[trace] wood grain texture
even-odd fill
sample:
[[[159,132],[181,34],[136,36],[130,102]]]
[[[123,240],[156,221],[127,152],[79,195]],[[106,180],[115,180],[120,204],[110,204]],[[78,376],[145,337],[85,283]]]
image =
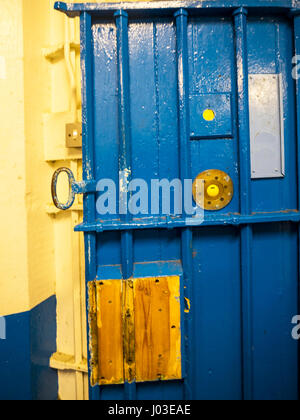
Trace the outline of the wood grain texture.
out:
[[[136,373],[135,370],[135,325],[134,302],[134,280],[123,280],[123,336],[124,344],[123,342],[124,354],[124,377],[126,382],[130,383],[134,381]]]
[[[180,313],[180,279],[176,276],[169,277],[141,278],[134,281],[135,334],[136,381],[141,382],[163,380],[170,380],[181,379],[182,372],[181,367],[181,336]]]
[[[109,280],[90,282],[89,287],[89,309],[91,368],[91,386],[119,384],[126,382],[140,382],[181,379],[182,375],[181,362],[181,322],[180,299],[180,278],[176,276],[164,277],[140,278],[125,280]]]
[[[98,382],[99,373],[98,352],[98,340],[97,317],[97,313],[96,290],[96,282],[88,282],[88,312],[89,334],[89,342],[90,358],[89,362],[90,368],[90,378],[91,386],[95,386]]]
[[[96,286],[97,296],[97,318],[98,340],[98,352],[99,374],[98,383],[102,385],[116,384],[124,382],[123,351],[123,336],[122,313],[122,280],[99,281]]]

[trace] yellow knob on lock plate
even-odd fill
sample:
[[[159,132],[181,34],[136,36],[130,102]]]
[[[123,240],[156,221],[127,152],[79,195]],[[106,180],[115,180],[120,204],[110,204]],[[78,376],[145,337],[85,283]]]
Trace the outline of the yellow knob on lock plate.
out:
[[[215,112],[211,109],[207,109],[203,112],[203,116],[204,120],[208,121],[209,122],[213,121],[215,118]]]
[[[223,171],[216,169],[209,169],[199,174],[195,179],[193,185],[193,196],[195,201],[199,207],[209,211],[218,211],[226,207],[231,201],[233,197],[234,191],[233,184],[232,180],[228,174]]]
[[[214,198],[218,196],[220,192],[220,190],[218,186],[214,184],[210,185],[207,189],[207,195],[210,197]]]

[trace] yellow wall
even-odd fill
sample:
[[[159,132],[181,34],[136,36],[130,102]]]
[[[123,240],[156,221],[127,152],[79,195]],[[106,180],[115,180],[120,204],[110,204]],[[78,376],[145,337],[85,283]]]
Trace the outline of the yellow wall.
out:
[[[26,145],[24,113],[24,76],[23,59],[22,0],[1,0],[0,9],[0,26],[1,30],[0,45],[0,134],[1,138],[0,161],[0,173],[1,183],[0,206],[1,211],[0,230],[0,316],[12,313],[26,311],[29,307],[28,254],[27,231],[26,186]]]
[[[79,43],[78,28],[63,15],[53,10],[54,0],[0,0],[0,91],[1,126],[0,133],[1,148],[0,159],[1,191],[0,200],[1,216],[0,263],[0,316],[27,311],[54,294],[57,294],[57,348],[60,353],[75,358],[69,370],[59,370],[59,391],[61,399],[87,399],[87,375],[74,369],[86,360],[86,342],[84,297],[84,264],[82,236],[73,232],[74,225],[79,223],[82,214],[80,201],[75,205],[73,211],[64,213],[56,211],[51,201],[50,188],[51,177],[56,167],[70,166],[79,180],[81,169],[81,150],[70,150],[65,148],[65,124],[74,120],[70,112],[70,86],[62,47],[65,41],[65,24],[67,20],[72,35],[72,26]],[[53,60],[48,58],[49,50],[61,49],[59,56]],[[77,69],[78,92],[80,92],[80,75]],[[72,59],[79,61],[79,55],[72,55]]]
[[[0,6],[1,43],[0,47],[1,67],[0,71],[1,145],[1,154],[0,175],[2,180],[0,202],[1,214],[0,271],[0,316],[27,311],[55,293],[55,276],[53,234],[53,223],[45,211],[45,204],[50,201],[49,188],[49,180],[52,170],[44,160],[41,116],[46,104],[50,83],[45,61],[41,59],[41,51],[46,41],[47,33],[47,16],[51,2],[43,0],[2,0]]]
[[[26,195],[28,266],[30,306],[31,308],[55,293],[55,276],[53,230],[53,223],[45,211],[45,205],[50,199],[49,177],[51,177],[52,169],[44,158],[42,116],[44,111],[49,107],[48,103],[49,90],[51,86],[50,73],[47,62],[43,59],[41,52],[48,40],[50,23],[48,18],[49,14],[49,2],[38,0],[23,0],[24,68],[25,133],[26,143],[25,157],[26,161]]]
[[[57,211],[51,202],[50,189],[51,176],[57,167],[68,166],[74,171],[76,178],[80,180],[81,168],[81,150],[65,148],[65,125],[80,117],[80,77],[79,52],[71,49],[70,58],[75,74],[77,89],[75,112],[69,74],[64,54],[64,45],[70,42],[79,46],[79,19],[71,20],[53,9],[54,0],[0,0],[0,7],[0,124],[0,176],[1,182],[0,209],[0,316],[27,311],[56,293],[57,298],[57,352],[51,360],[51,366],[59,370],[59,394],[61,399],[88,399],[88,388],[86,370],[87,347],[86,338],[84,263],[83,236],[74,232],[72,228],[82,220],[82,198],[77,200],[71,211],[63,212]],[[67,193],[63,185],[60,190],[63,197]]]

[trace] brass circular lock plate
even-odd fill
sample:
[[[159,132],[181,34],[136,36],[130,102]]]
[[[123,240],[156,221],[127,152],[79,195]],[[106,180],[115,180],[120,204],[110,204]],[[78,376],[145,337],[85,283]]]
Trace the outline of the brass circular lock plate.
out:
[[[214,169],[210,169],[212,170],[207,170],[199,174],[194,181],[193,186],[193,195],[194,199],[198,206],[206,210],[213,211],[221,210],[227,206],[231,201],[233,197],[233,184],[232,180],[229,175],[224,172],[220,170]]]

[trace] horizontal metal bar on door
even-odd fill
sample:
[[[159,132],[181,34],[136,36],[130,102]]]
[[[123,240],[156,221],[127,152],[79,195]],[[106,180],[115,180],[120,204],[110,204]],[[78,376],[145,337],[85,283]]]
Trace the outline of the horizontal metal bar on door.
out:
[[[130,222],[126,222],[118,220],[101,221],[97,221],[93,223],[84,223],[75,227],[75,231],[90,232],[116,231],[121,230],[134,230],[159,228],[164,229],[183,228],[188,226],[193,227],[218,226],[224,226],[229,225],[234,226],[254,224],[285,222],[283,223],[291,222],[296,223],[300,222],[300,212],[296,211],[279,211],[281,212],[261,213],[254,213],[250,215],[240,215],[236,214],[220,215],[211,215],[205,216],[204,220],[200,221],[195,218],[163,217],[157,217],[133,218]]]
[[[197,2],[181,1],[150,2],[122,3],[122,9],[132,13],[133,15],[139,12],[143,13],[147,12],[147,16],[150,13],[162,16],[168,14],[172,15],[173,13],[182,8],[186,9],[192,14],[196,14],[196,12],[207,13],[211,11],[215,13],[218,9],[231,11],[240,7],[244,7],[250,10],[260,9],[258,10],[267,9],[269,14],[273,11],[278,13],[285,10],[300,9],[297,0],[280,0],[268,1],[250,0],[246,1],[236,0],[217,0],[211,1],[201,1]],[[105,15],[105,13],[113,13],[120,9],[120,3],[76,3],[76,4],[61,2],[59,1],[55,3],[55,9],[66,13],[68,16],[73,17],[77,16],[82,12],[86,12]]]

